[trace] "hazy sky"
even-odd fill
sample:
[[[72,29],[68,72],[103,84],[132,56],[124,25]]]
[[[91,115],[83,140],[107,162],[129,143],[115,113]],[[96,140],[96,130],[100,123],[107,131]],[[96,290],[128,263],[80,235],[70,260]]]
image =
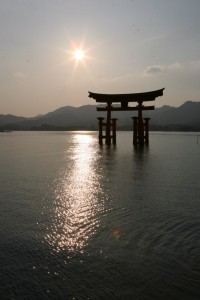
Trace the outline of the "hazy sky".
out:
[[[164,96],[157,99],[155,103],[157,107],[164,105],[178,106],[188,100],[200,101],[200,0],[38,0],[0,0],[0,114],[12,114],[26,116],[34,116],[41,113],[46,113],[62,106],[80,106],[86,104],[95,104],[93,99],[88,98],[88,91],[104,93],[132,93],[159,89],[165,87]],[[78,62],[73,58],[73,52],[77,48],[82,48],[85,52],[85,58]]]

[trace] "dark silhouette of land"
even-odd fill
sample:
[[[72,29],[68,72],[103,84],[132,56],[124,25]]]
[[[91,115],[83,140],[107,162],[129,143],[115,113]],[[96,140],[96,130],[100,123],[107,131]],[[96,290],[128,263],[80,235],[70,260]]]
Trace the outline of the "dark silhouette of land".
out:
[[[10,115],[0,115],[0,130],[98,130],[97,118],[102,116],[101,112],[96,112],[96,105],[83,105],[85,106],[77,107],[67,106],[59,108],[46,114],[30,118],[21,117]],[[153,111],[144,111],[144,117],[151,117],[150,130],[167,131],[200,131],[200,102],[188,101],[178,107],[167,106],[167,105],[157,108]],[[118,119],[117,130],[132,130],[132,121],[131,117],[137,116],[137,112],[128,111],[122,114],[116,111],[117,112],[113,112],[113,117]]]

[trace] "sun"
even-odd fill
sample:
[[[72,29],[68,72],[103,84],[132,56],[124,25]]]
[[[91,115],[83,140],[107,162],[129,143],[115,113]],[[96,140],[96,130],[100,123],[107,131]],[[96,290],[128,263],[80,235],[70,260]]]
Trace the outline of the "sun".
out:
[[[89,72],[90,61],[95,59],[90,55],[90,54],[94,46],[90,47],[91,48],[85,47],[85,44],[83,40],[75,41],[76,40],[71,40],[68,48],[63,48],[64,53],[67,55],[67,58],[65,63],[69,63],[73,65],[73,67],[72,72],[74,73],[79,67],[80,71],[82,67],[83,68],[88,72]]]
[[[81,49],[76,49],[74,52],[74,58],[78,61],[79,61],[83,60],[85,55],[84,56],[84,51]]]

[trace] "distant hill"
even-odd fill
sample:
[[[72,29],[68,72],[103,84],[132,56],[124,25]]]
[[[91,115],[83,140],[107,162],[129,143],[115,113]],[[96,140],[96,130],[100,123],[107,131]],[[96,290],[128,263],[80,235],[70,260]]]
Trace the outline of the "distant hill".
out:
[[[43,115],[36,116],[31,118],[19,117],[11,115],[0,115],[0,129],[15,130],[97,130],[97,122],[96,118],[100,116],[106,116],[106,113],[96,111],[96,105],[86,105],[78,107],[65,106]],[[165,106],[157,108],[153,111],[144,111],[144,117],[151,117],[150,126],[150,130],[172,130],[195,131],[200,131],[200,102],[187,101],[179,107]],[[118,118],[117,125],[118,129],[125,130],[132,130],[132,122],[131,117],[136,116],[138,112],[114,112],[111,116]]]
[[[24,117],[20,117],[8,114],[9,115],[4,115],[0,114],[0,127],[5,126],[3,125],[13,124],[17,124],[22,122],[28,119]]]
[[[196,124],[200,122],[200,102],[196,102],[188,101],[184,103],[184,104],[177,108],[168,106],[164,106],[155,110],[151,112],[152,121],[157,124],[161,125],[172,124]]]

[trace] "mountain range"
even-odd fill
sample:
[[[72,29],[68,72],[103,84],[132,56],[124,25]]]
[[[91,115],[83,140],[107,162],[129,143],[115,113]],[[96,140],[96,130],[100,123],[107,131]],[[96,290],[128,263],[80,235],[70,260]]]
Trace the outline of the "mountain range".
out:
[[[65,106],[43,115],[29,118],[10,115],[0,115],[0,130],[97,130],[98,126],[98,123],[96,118],[101,116],[106,117],[106,112],[96,112],[96,105],[86,105],[78,107]],[[142,116],[151,118],[150,125],[150,130],[155,130],[200,131],[200,102],[188,101],[178,107],[174,107],[165,105],[152,111],[144,111]],[[118,118],[117,127],[120,130],[132,130],[132,122],[131,117],[136,116],[137,112],[132,112],[128,111],[126,112],[113,112],[112,117]]]

